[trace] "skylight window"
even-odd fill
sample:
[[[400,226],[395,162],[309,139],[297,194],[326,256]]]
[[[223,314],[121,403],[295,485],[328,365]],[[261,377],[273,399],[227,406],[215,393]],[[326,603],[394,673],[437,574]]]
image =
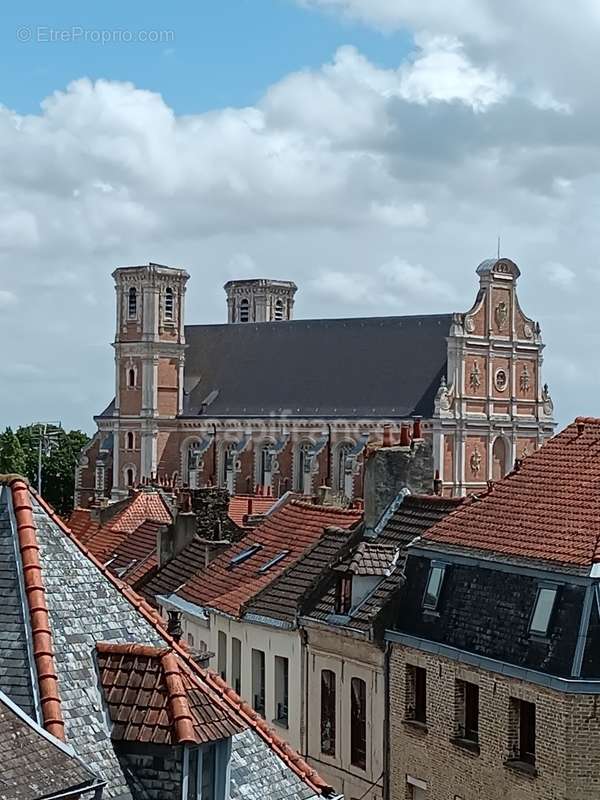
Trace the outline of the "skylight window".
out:
[[[530,633],[540,635],[546,637],[555,602],[557,591],[557,587],[553,586],[540,586],[538,590],[537,596],[529,628]]]
[[[239,553],[230,560],[229,565],[230,569],[241,564],[251,557],[261,549],[263,545],[256,543],[249,547]]]
[[[281,561],[289,554],[290,550],[284,550],[275,556],[270,560],[261,566],[258,571],[261,574],[263,574],[276,565]]]
[[[436,611],[442,587],[445,569],[445,565],[441,564],[432,563],[423,600],[423,608]]]

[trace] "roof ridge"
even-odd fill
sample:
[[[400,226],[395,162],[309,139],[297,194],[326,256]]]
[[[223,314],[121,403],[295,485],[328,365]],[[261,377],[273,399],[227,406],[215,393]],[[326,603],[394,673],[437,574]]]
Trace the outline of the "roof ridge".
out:
[[[304,508],[309,508],[320,513],[333,513],[334,515],[359,517],[362,512],[358,509],[343,508],[336,506],[329,506],[320,504],[312,503],[294,498],[291,498],[288,504]]]
[[[157,631],[176,654],[180,656],[195,675],[213,689],[249,726],[253,728],[282,761],[286,764],[314,791],[319,794],[331,794],[333,788],[295,751],[261,718],[239,696],[236,692],[210,670],[205,670],[196,663],[188,652],[168,633],[154,609],[130,587],[116,577],[87,550],[70,530],[66,524],[45,500],[30,486],[29,490],[48,515],[80,550],[145,618]]]
[[[33,652],[38,682],[43,721],[46,730],[60,740],[65,741],[63,720],[54,655],[52,636],[39,556],[39,547],[31,502],[29,496],[29,486],[22,477],[13,477],[9,484],[17,528],[17,535],[22,565],[26,598],[29,611],[33,643]]]
[[[198,744],[198,738],[194,729],[193,719],[185,689],[182,680],[176,655],[171,649],[162,654],[160,658],[167,690],[169,711],[174,725],[176,739],[178,744]]]

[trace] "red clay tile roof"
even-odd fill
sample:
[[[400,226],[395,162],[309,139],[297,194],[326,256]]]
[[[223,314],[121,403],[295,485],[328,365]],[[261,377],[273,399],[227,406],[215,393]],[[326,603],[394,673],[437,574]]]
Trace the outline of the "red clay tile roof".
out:
[[[489,551],[499,554],[589,567],[600,559],[600,419],[578,418],[558,435],[547,442],[539,450],[525,458],[520,467],[498,482],[483,497],[468,499],[464,504],[424,534],[424,541]]]
[[[110,528],[126,533],[133,533],[147,519],[167,525],[172,522],[172,516],[161,496],[158,492],[139,491],[134,497],[130,504],[110,521]]]
[[[255,529],[214,559],[207,567],[194,574],[176,594],[201,606],[217,609],[235,616],[239,616],[241,606],[280,575],[285,569],[295,562],[323,535],[326,528],[331,527],[350,528],[360,520],[362,514],[356,510],[343,510],[326,506],[317,506],[296,500],[291,500],[268,517]],[[242,555],[255,545],[260,546],[252,555],[236,564],[232,564],[232,560]],[[285,555],[264,572],[260,570],[285,551]]]
[[[85,544],[95,536],[101,528],[100,522],[92,518],[92,509],[75,508],[72,512],[67,522],[71,530],[80,541]]]
[[[159,648],[136,644],[97,643],[96,648],[99,674],[109,715],[113,724],[112,737],[113,741],[146,742],[157,744],[202,744],[231,736],[247,727],[233,717],[228,706],[195,675],[181,658],[170,648]]]
[[[358,576],[388,576],[396,561],[398,554],[397,546],[381,544],[376,542],[361,542],[356,549],[347,567],[349,571]]]
[[[244,723],[255,731],[287,766],[316,793],[328,796],[332,794],[332,787],[295,751],[230,687],[217,674],[202,668],[194,662],[189,653],[170,636],[164,627],[163,621],[153,608],[132,589],[106,569],[70,530],[63,520],[33,488],[29,487],[29,491],[52,520],[89,559],[138,611],[146,620],[152,624],[165,641],[198,677],[216,691],[218,695],[240,719]]]
[[[17,529],[18,541],[23,569],[23,580],[30,616],[33,652],[36,667],[43,722],[47,731],[64,742],[64,722],[61,708],[51,631],[39,555],[39,549],[28,485],[22,478],[15,478],[8,483],[11,490]]]
[[[235,524],[242,528],[244,527],[244,519],[246,515],[263,514],[267,513],[273,506],[277,502],[277,498],[272,496],[252,495],[235,495],[230,498],[228,510],[228,515]]]

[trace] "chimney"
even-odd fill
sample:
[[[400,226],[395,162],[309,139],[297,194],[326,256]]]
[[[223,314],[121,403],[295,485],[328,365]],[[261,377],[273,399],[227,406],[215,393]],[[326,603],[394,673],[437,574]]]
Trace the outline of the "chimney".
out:
[[[178,555],[181,551],[195,536],[197,527],[197,522],[195,513],[191,511],[179,511],[173,523],[169,526],[161,526],[158,531],[157,536],[157,550],[159,567],[161,567]]]
[[[383,429],[383,447],[390,447],[394,444],[392,432],[392,424],[384,424]]]
[[[407,444],[402,446],[402,438],[399,446],[373,448],[368,451],[364,469],[364,501],[365,513],[364,517],[366,532],[372,534],[384,512],[403,489],[408,489],[411,493],[427,494],[432,492],[433,458],[432,442],[428,439],[413,441],[414,446],[410,448],[409,426],[402,426],[402,432]]]
[[[422,417],[420,416],[415,416],[413,419],[413,431],[412,436],[413,440],[419,440],[423,438],[422,435],[421,423]]]
[[[174,610],[168,610],[167,633],[178,643],[180,640],[183,632],[181,624],[181,612]]]
[[[411,442],[410,437],[409,425],[402,423],[401,426],[400,437],[400,441],[399,443],[401,447],[409,447]]]

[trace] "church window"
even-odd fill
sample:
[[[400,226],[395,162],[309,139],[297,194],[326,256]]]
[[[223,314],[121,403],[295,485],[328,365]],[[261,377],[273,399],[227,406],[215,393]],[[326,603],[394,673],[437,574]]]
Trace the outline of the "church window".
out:
[[[129,319],[135,319],[137,316],[137,291],[135,287],[131,287],[128,292],[128,315]]]
[[[166,320],[174,320],[174,293],[172,287],[167,287],[165,291],[165,295],[164,314]]]
[[[499,436],[494,442],[492,450],[492,478],[496,481],[504,477],[508,471],[508,448],[505,439]]]
[[[280,298],[275,301],[274,318],[277,322],[283,320],[284,316],[284,305],[283,300]]]
[[[248,322],[250,317],[249,310],[249,302],[248,298],[243,298],[240,302],[240,314],[239,318],[240,322]]]
[[[134,449],[135,441],[134,433],[130,431],[126,433],[126,447],[129,451]]]
[[[136,384],[136,373],[134,368],[130,368],[128,371],[128,387],[133,388],[135,388]]]
[[[126,483],[127,487],[133,487],[135,479],[134,469],[132,467],[128,467],[125,472]]]

